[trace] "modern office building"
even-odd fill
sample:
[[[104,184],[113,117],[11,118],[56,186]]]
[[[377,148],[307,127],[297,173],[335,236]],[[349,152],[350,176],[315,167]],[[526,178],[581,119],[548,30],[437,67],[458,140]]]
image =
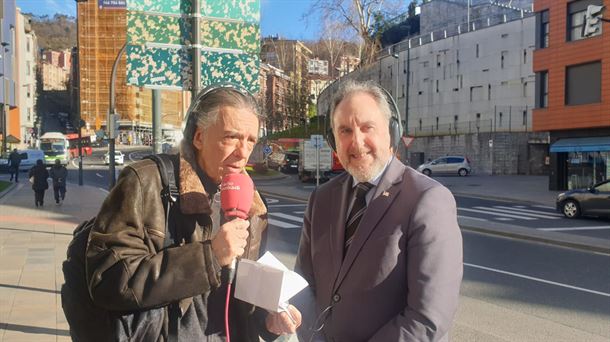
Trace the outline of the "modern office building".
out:
[[[598,32],[588,38],[582,35],[586,9],[588,5],[610,5],[610,1],[594,0],[569,1],[565,0],[535,0],[534,7],[537,15],[536,30],[536,47],[533,64],[536,75],[536,108],[533,113],[533,127],[535,131],[550,131],[550,160],[549,189],[560,190],[587,187],[610,177],[610,46],[608,38],[609,27],[604,23]]]

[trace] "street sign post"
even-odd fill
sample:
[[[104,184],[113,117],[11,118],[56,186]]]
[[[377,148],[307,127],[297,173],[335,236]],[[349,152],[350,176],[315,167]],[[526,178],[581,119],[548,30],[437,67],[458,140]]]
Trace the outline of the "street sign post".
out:
[[[260,15],[260,0],[209,0],[202,3],[198,18],[200,43],[195,45],[192,29],[193,7],[194,0],[171,0],[165,1],[127,0],[127,83],[136,86],[161,89],[192,90],[193,59],[191,49],[201,49],[201,86],[222,82],[231,82],[239,84],[253,93],[259,88]]]

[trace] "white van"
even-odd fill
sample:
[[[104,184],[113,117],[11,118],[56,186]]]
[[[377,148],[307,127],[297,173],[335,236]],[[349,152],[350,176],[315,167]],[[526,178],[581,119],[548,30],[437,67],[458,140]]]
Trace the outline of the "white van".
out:
[[[21,171],[27,171],[33,167],[39,159],[44,161],[46,159],[42,150],[30,149],[26,149],[24,150],[18,150],[18,152],[21,156],[21,163],[19,169]]]

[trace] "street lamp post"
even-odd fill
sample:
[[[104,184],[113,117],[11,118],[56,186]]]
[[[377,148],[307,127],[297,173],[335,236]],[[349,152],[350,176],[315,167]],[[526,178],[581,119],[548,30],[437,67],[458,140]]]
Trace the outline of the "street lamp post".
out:
[[[2,126],[2,150],[0,154],[6,152],[7,124],[7,117],[9,109],[8,97],[10,96],[7,79],[6,70],[6,47],[10,44],[6,42],[1,42],[2,57],[3,69],[2,73],[3,89],[3,95],[2,116],[1,120]]]

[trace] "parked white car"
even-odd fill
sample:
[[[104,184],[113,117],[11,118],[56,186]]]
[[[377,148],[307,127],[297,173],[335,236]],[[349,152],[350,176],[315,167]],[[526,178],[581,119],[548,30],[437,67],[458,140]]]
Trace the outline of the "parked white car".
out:
[[[470,162],[468,158],[461,156],[446,156],[425,163],[419,166],[417,170],[428,176],[437,175],[453,175],[466,176],[470,174],[472,170],[471,169]]]
[[[115,164],[122,165],[124,164],[124,157],[125,155],[120,151],[115,151],[114,160],[115,158]],[[109,153],[106,153],[104,157],[104,161],[106,165],[109,165],[110,163],[110,158]]]

